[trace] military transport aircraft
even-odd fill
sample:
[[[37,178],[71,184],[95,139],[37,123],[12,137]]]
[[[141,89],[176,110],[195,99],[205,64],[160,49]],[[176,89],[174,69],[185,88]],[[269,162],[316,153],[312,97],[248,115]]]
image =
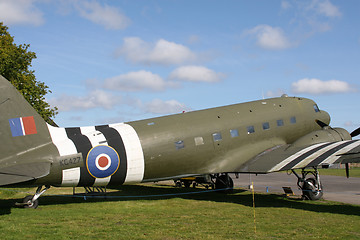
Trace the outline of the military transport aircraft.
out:
[[[115,186],[126,184],[184,178],[198,176],[210,176],[217,189],[230,188],[234,185],[228,173],[253,173],[260,174],[286,170],[293,171],[298,180],[298,184],[306,198],[314,200],[322,197],[322,188],[317,170],[318,166],[327,167],[336,163],[360,162],[360,140],[351,139],[360,133],[360,128],[349,134],[345,129],[329,127],[330,117],[328,113],[319,109],[314,101],[305,98],[285,96],[197,111],[183,113],[138,121],[97,126],[70,128],[53,127],[46,123],[11,84],[8,80],[0,76],[0,187],[23,187],[34,186],[38,187],[35,195],[26,197],[22,203],[24,207],[37,208],[38,198],[51,186],[87,187],[92,186]],[[301,169],[301,173],[296,173],[293,169]]]

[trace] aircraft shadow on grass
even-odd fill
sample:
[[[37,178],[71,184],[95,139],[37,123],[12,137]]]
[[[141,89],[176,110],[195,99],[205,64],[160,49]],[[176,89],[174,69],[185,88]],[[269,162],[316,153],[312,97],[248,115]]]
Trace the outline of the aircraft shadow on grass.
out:
[[[172,188],[167,185],[154,185],[150,186],[146,185],[126,185],[116,188],[110,188],[105,195],[78,194],[76,195],[44,195],[41,199],[41,206],[52,205],[79,204],[87,202],[118,202],[140,200],[160,200],[178,198],[192,200],[217,202],[238,204],[250,207],[253,207],[253,201],[252,194],[242,194],[248,190],[238,189],[234,189],[232,194],[226,194],[221,192],[208,190],[201,188]],[[360,206],[340,203],[325,204],[319,204],[315,202],[303,200],[300,197],[296,198],[288,198],[280,194],[267,194],[255,193],[255,202],[256,208],[286,208],[299,209],[308,211],[328,213],[350,215],[360,216]],[[21,202],[23,199],[8,199],[6,200],[0,200],[0,215],[11,214],[11,210],[15,207],[15,202]]]

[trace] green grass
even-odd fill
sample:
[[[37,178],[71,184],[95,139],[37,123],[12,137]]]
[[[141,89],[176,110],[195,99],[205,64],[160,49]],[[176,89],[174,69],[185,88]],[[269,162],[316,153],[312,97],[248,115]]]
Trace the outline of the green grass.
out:
[[[312,202],[285,198],[279,195],[267,194],[255,194],[256,234],[254,230],[254,212],[251,192],[240,190],[235,190],[234,194],[227,195],[216,192],[146,198],[134,197],[141,195],[182,194],[192,191],[205,191],[201,189],[181,189],[160,185],[147,185],[124,186],[118,189],[113,189],[108,199],[73,198],[69,195],[61,196],[53,196],[48,194],[72,194],[72,188],[54,188],[49,190],[46,196],[41,197],[39,209],[21,209],[12,207],[14,203],[27,194],[16,192],[10,194],[0,191],[0,217],[0,239],[7,239],[123,239],[292,239],[360,239],[360,205],[351,205],[325,201]],[[34,189],[21,189],[27,191],[34,191]],[[128,198],[123,196],[134,196]]]
[[[346,174],[345,169],[319,169],[320,175],[324,175],[341,176],[346,176]],[[349,173],[350,177],[360,177],[360,168],[358,167],[353,167],[355,168],[350,168],[350,169]]]

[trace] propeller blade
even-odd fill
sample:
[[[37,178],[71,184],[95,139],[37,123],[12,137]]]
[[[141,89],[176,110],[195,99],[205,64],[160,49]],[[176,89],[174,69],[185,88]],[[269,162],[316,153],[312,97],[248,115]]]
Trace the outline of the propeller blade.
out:
[[[350,134],[352,138],[353,137],[354,137],[360,134],[360,127],[355,130]]]
[[[345,168],[346,172],[346,177],[349,178],[349,163],[346,163],[345,166],[346,170]]]
[[[327,124],[317,119],[316,118],[316,123],[321,127],[323,128],[329,126]]]

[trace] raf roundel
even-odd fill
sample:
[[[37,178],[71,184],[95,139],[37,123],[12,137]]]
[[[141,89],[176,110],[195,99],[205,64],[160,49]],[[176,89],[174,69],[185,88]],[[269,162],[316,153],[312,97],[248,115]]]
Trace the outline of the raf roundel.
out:
[[[98,178],[104,178],[108,177],[112,175],[118,170],[120,163],[120,159],[118,153],[111,147],[105,145],[101,145],[95,147],[90,150],[87,156],[86,163],[86,164],[88,171],[93,177]]]

